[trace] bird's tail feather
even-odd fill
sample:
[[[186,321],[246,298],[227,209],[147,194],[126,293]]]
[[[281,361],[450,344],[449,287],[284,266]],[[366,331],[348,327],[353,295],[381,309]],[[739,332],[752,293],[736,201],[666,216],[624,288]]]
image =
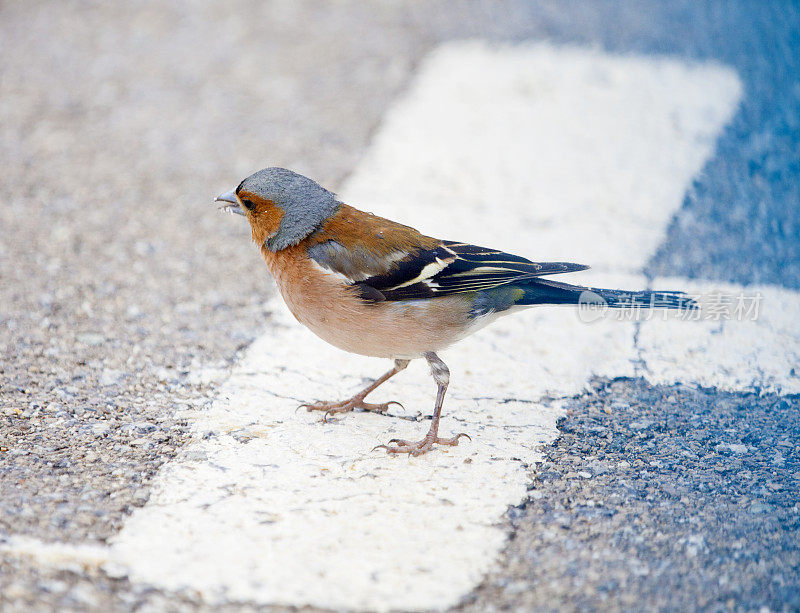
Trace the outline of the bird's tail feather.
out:
[[[524,287],[525,295],[517,304],[526,305],[548,304],[553,305],[604,304],[611,308],[656,308],[690,310],[698,308],[697,303],[683,292],[675,291],[626,291],[578,286],[540,278],[529,280]]]

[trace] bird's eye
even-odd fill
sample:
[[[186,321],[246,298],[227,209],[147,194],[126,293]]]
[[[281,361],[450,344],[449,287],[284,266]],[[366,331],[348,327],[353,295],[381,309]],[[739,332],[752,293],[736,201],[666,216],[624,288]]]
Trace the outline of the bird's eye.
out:
[[[255,208],[255,203],[252,201],[248,199],[243,199],[242,202],[245,208],[251,211]]]

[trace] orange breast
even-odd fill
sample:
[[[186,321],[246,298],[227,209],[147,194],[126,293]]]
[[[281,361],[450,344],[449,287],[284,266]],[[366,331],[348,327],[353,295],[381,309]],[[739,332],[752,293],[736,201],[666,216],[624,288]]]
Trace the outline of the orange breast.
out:
[[[465,296],[457,295],[429,300],[386,302],[371,304],[363,302],[341,276],[323,271],[305,256],[305,247],[297,246],[274,253],[262,247],[262,253],[288,307],[298,321],[309,328],[322,339],[343,350],[367,356],[394,358],[419,358],[424,352],[441,350],[472,331],[469,316],[469,303]]]

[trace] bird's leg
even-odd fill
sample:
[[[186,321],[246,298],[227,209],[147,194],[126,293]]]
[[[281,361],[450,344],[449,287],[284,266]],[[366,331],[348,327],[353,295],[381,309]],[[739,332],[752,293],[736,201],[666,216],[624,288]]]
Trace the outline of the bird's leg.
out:
[[[392,401],[376,404],[364,402],[364,398],[382,384],[393,376],[406,368],[411,360],[394,360],[394,367],[351,398],[343,401],[336,402],[330,401],[328,402],[320,401],[309,404],[300,405],[300,408],[306,407],[308,411],[325,411],[325,419],[332,414],[348,412],[358,408],[370,411],[385,412],[392,403],[402,407],[400,403],[396,401]]]
[[[449,370],[445,363],[433,352],[428,352],[424,354],[430,366],[432,375],[438,387],[437,396],[431,425],[429,431],[423,439],[415,442],[398,439],[391,439],[389,443],[396,443],[396,446],[386,445],[381,445],[387,452],[392,454],[405,453],[415,456],[423,454],[430,450],[434,444],[448,445],[453,446],[457,445],[461,436],[471,439],[468,434],[462,433],[450,438],[438,438],[438,429],[442,406],[449,381]]]

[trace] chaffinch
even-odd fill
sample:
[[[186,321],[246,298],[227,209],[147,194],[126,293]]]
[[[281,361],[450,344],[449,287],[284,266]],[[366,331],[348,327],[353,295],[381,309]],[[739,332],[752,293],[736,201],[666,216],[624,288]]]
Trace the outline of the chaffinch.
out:
[[[475,332],[498,317],[534,305],[576,305],[587,299],[603,302],[612,308],[630,307],[695,308],[693,301],[680,292],[627,292],[578,286],[547,279],[547,275],[584,270],[588,266],[563,262],[535,262],[497,250],[425,236],[413,228],[348,206],[313,180],[286,169],[274,167],[261,170],[243,180],[236,189],[216,197],[222,208],[247,217],[253,235],[286,303],[295,318],[322,339],[343,350],[367,356],[394,359],[394,367],[351,398],[336,402],[315,402],[304,406],[310,411],[325,411],[325,416],[359,409],[384,412],[391,403],[372,404],[365,402],[366,396],[417,358],[426,358],[438,388],[430,429],[421,441],[392,440],[384,447],[388,453],[421,455],[436,445],[457,445],[464,432],[447,439],[438,436],[439,419],[449,379],[449,368],[435,353]]]

